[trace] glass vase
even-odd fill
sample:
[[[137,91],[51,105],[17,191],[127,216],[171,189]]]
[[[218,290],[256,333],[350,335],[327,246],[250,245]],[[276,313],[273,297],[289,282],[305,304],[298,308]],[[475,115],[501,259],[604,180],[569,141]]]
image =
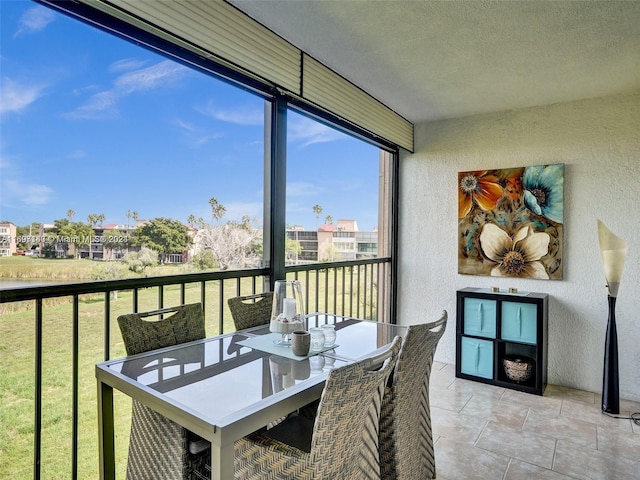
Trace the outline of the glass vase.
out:
[[[275,282],[273,294],[273,303],[270,324],[270,332],[279,333],[283,336],[277,343],[283,345],[290,345],[290,334],[296,330],[304,330],[303,319],[305,308],[301,282],[297,280],[279,280]]]

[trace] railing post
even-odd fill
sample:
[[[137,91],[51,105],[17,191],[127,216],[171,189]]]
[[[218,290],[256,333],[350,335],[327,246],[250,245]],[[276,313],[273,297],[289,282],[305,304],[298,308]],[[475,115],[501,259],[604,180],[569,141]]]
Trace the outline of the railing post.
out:
[[[42,333],[43,312],[42,307],[42,298],[36,299],[35,326],[35,380],[34,403],[34,479],[39,480],[41,471],[41,444],[42,422],[42,348],[43,344]]]
[[[105,293],[105,300],[104,323],[104,348],[104,361],[110,360],[110,340],[111,330],[110,326],[111,296],[111,292],[107,290]]]
[[[72,380],[72,452],[72,473],[71,478],[74,480],[78,478],[77,471],[78,447],[78,416],[79,394],[79,295],[73,295],[72,342],[72,359],[73,365],[72,369],[73,373]]]
[[[224,279],[219,280],[220,285],[218,297],[219,306],[218,319],[218,334],[224,333],[224,288],[225,284]]]

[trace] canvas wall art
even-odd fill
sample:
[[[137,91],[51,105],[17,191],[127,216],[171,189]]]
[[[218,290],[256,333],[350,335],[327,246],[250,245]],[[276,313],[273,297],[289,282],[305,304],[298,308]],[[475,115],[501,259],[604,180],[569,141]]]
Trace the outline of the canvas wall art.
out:
[[[458,273],[463,274],[540,279],[561,280],[563,276],[562,254],[564,210],[564,164],[552,164],[481,171],[458,172],[458,210],[459,236]]]

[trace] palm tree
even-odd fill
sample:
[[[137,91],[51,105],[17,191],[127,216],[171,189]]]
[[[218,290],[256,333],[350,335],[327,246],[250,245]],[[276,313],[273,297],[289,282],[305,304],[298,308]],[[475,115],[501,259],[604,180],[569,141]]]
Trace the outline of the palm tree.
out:
[[[75,211],[73,209],[69,209],[67,212],[67,218],[68,216],[69,220],[73,220],[72,219],[75,214]]]
[[[106,218],[107,217],[103,214],[89,214],[87,218],[89,225],[93,228],[97,227],[95,226],[97,225],[102,226],[102,224]]]
[[[317,204],[313,206],[313,212],[315,213],[316,217],[316,228],[318,228],[318,222],[319,218],[322,213],[323,209],[319,204]]]
[[[219,220],[223,217],[226,212],[226,207],[219,203],[217,199],[213,196],[209,201],[212,211],[212,216],[215,220]]]

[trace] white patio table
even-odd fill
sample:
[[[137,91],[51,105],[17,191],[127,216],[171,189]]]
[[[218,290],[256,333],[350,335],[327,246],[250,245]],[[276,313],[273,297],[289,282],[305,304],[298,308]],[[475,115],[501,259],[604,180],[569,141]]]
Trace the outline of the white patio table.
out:
[[[320,398],[329,370],[381,351],[397,335],[403,335],[407,328],[395,325],[326,314],[317,313],[305,316],[305,328],[330,323],[335,324],[337,339],[334,347],[320,353],[311,352],[307,358],[295,357],[288,347],[277,346],[270,340],[268,326],[254,328],[96,364],[98,395],[100,478],[106,480],[115,479],[115,456],[113,390],[119,390],[211,442],[212,480],[232,480],[234,476],[234,441]]]

